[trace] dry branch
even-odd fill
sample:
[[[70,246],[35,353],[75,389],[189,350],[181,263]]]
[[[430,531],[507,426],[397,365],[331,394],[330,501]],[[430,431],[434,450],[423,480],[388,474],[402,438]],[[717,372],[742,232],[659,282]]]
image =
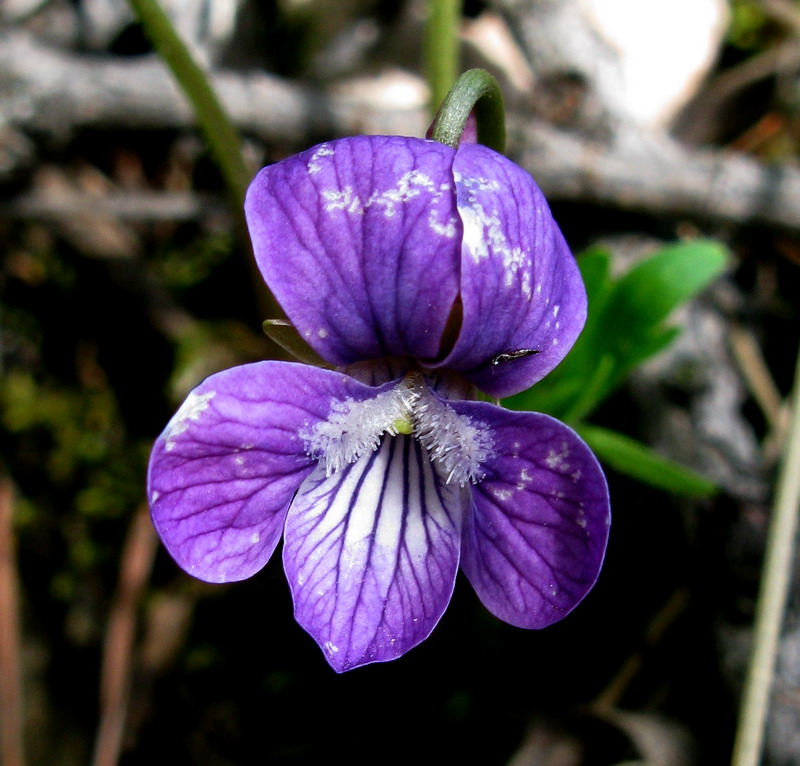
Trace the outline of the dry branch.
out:
[[[25,761],[23,749],[23,717],[20,660],[20,635],[18,605],[18,578],[15,549],[15,538],[13,526],[13,488],[9,479],[1,478],[0,483],[0,762],[6,766],[23,766]]]
[[[131,521],[120,565],[120,577],[106,632],[100,683],[100,723],[95,745],[94,766],[116,766],[122,747],[130,694],[131,679],[134,662],[134,648],[137,623],[137,613],[151,570],[157,547],[157,538],[149,518],[147,505],[141,505]]]
[[[521,127],[513,144],[518,150],[515,159],[532,173],[550,199],[580,200],[658,215],[722,222],[766,224],[791,229],[800,228],[800,170],[792,165],[767,165],[734,151],[687,148],[664,134],[648,134],[619,131],[612,144],[600,144],[538,122]]]
[[[518,114],[511,138],[511,154],[535,176],[547,194],[556,199],[587,201],[655,214],[733,223],[752,222],[800,230],[800,171],[792,165],[767,166],[745,156],[723,151],[689,149],[665,135],[619,132],[614,140],[605,144]],[[0,121],[15,130],[63,140],[85,128],[186,128],[193,124],[191,111],[164,67],[155,58],[123,59],[83,55],[57,50],[16,29],[0,31]],[[418,133],[426,120],[422,106],[387,109],[380,86],[370,92],[333,89],[328,92],[306,88],[263,73],[224,73],[214,75],[213,81],[226,108],[241,129],[270,143],[296,150],[319,138],[367,132]]]
[[[39,192],[31,192],[20,195],[6,202],[0,201],[0,218],[12,218],[46,220],[56,220],[70,218],[77,219],[89,216],[120,221],[178,222],[203,217],[229,215],[221,196],[217,197],[205,194],[185,192],[129,191],[109,193],[102,197],[83,193],[63,193],[58,196]]]
[[[89,127],[115,128],[175,128],[192,126],[194,121],[190,107],[162,63],[154,57],[122,58],[78,54],[56,49],[19,30],[7,28],[0,33],[0,117],[2,121],[57,139],[68,136],[76,130]],[[264,74],[240,75],[220,74],[213,79],[238,125],[268,141],[305,140],[327,121],[318,119],[312,95],[301,89]]]

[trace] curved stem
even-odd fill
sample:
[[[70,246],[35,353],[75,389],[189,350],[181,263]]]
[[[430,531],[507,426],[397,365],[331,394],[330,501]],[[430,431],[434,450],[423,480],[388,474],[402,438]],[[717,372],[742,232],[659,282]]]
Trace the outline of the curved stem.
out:
[[[787,440],[776,483],[776,491],[768,534],[762,580],[757,605],[750,665],[744,688],[732,761],[733,766],[756,766],[760,761],[782,623],[791,579],[800,500],[800,386],[800,355],[799,351],[792,396],[792,413]]]
[[[442,104],[433,122],[431,137],[456,149],[470,115],[474,110],[477,124],[478,142],[501,153],[505,151],[505,118],[502,92],[495,78],[483,69],[471,69],[460,76]]]

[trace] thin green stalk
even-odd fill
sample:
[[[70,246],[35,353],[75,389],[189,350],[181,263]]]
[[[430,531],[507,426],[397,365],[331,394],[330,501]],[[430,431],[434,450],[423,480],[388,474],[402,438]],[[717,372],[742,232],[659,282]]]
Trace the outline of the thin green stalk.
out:
[[[786,444],[777,478],[775,497],[768,534],[762,580],[756,610],[754,637],[749,669],[744,688],[732,760],[733,766],[757,766],[761,759],[765,729],[782,623],[792,574],[792,566],[800,505],[800,355],[799,351],[792,396],[792,412]]]
[[[429,0],[428,16],[425,33],[425,47],[427,78],[431,94],[431,101],[434,111],[442,103],[456,79],[459,69],[459,37],[458,30],[462,8],[461,0]]]
[[[250,242],[243,206],[245,195],[252,176],[244,161],[240,138],[237,130],[216,95],[206,74],[196,62],[157,0],[128,0],[157,52],[167,65],[191,104],[196,118],[214,159],[221,172],[241,240],[248,247]],[[265,287],[254,260],[248,259],[254,294],[261,313],[268,316],[278,316],[281,312],[274,299]]]
[[[483,69],[471,69],[461,75],[451,89],[437,113],[432,126],[431,137],[456,149],[470,114],[474,111],[477,125],[478,142],[501,153],[505,151],[505,112],[502,92],[495,78]]]
[[[245,193],[250,179],[250,174],[244,162],[239,135],[237,131],[218,99],[206,74],[195,61],[169,19],[156,0],[128,0],[155,48],[170,70],[192,105],[197,119],[213,156],[221,171],[232,203],[237,211],[241,211]]]

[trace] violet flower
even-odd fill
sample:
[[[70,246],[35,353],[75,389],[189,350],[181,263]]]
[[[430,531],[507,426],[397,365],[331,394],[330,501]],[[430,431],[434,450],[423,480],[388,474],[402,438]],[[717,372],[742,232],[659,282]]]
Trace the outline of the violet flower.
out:
[[[240,581],[263,568],[284,535],[283,559],[298,622],[313,636],[336,671],[396,658],[424,640],[439,621],[451,597],[459,564],[485,606],[500,619],[523,628],[542,628],[564,617],[582,600],[598,576],[608,537],[609,505],[605,479],[593,454],[572,430],[547,415],[510,411],[476,398],[478,389],[493,398],[526,390],[561,361],[582,329],[587,303],[579,272],[541,192],[526,172],[481,144],[463,144],[456,150],[438,142],[411,138],[362,136],[326,143],[261,170],[249,189],[245,207],[257,261],[265,279],[297,329],[330,368],[276,361],[249,364],[213,374],[192,392],[156,442],[150,462],[149,493],[154,523],[171,556],[191,575],[210,582]]]

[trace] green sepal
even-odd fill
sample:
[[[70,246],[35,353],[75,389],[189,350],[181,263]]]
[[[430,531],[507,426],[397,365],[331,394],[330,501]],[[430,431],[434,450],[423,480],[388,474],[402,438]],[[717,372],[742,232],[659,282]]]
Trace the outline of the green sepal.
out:
[[[333,367],[319,356],[288,320],[280,319],[266,319],[262,325],[263,331],[270,339],[300,362],[318,367],[331,369]]]

